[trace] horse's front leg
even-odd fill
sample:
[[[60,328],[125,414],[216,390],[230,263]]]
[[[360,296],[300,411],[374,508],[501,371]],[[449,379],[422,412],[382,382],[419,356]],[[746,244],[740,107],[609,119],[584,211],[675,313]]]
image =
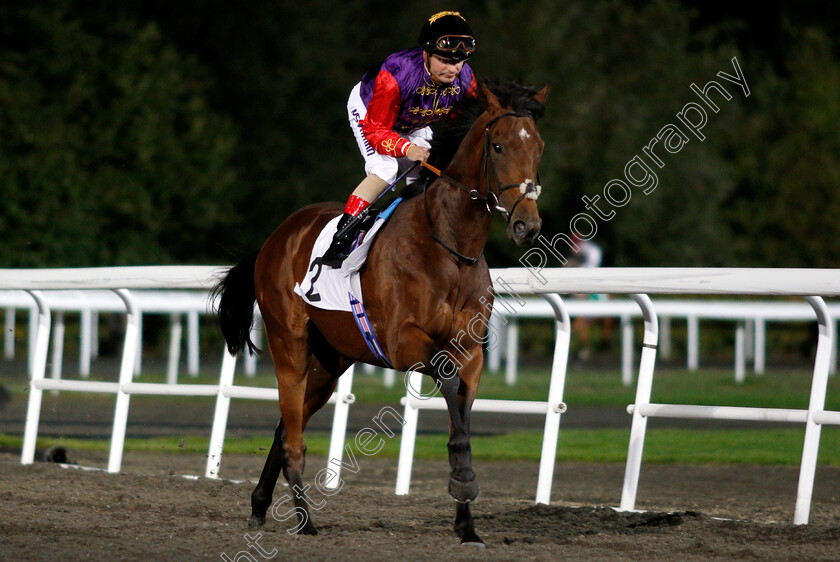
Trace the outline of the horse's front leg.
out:
[[[459,396],[459,388],[462,382],[460,374],[456,371],[446,373],[444,367],[436,370],[433,378],[439,387],[447,406],[450,424],[450,437],[448,445],[450,468],[449,494],[460,503],[467,503],[477,498],[479,491],[475,473],[472,468],[469,426],[469,410],[462,407],[466,405]]]
[[[463,544],[469,543],[483,546],[481,539],[476,535],[470,511],[469,503],[477,498],[479,491],[475,473],[472,468],[470,438],[470,411],[477,389],[483,362],[481,346],[472,350],[466,362],[458,361],[464,366],[460,369],[452,359],[454,355],[442,353],[425,333],[416,327],[410,326],[402,329],[395,365],[398,369],[407,370],[417,365],[413,362],[415,357],[429,357],[429,361],[423,363],[423,372],[431,376],[442,394],[447,405],[450,423],[450,439],[448,444],[450,467],[449,493],[457,502],[455,529]]]
[[[475,474],[472,470],[470,436],[470,418],[472,405],[476,395],[483,366],[483,354],[481,348],[477,347],[465,355],[466,360],[459,374],[460,381],[457,390],[457,407],[461,418],[466,439],[464,447],[463,439],[455,441],[456,445],[454,449],[456,459],[453,459],[453,449],[452,445],[454,434],[450,435],[450,463],[453,468],[450,479],[450,493],[458,502],[456,506],[455,532],[462,540],[462,544],[471,544],[484,547],[484,543],[476,534],[470,508],[470,503],[478,494],[478,486],[475,480]],[[455,465],[458,452],[463,460],[458,466],[462,468],[466,467],[468,471],[467,475],[472,474],[472,480],[465,486],[458,477],[466,474],[462,471],[456,475]],[[467,501],[460,500],[453,492],[453,481],[457,490],[466,488],[468,492],[474,491],[474,496]]]

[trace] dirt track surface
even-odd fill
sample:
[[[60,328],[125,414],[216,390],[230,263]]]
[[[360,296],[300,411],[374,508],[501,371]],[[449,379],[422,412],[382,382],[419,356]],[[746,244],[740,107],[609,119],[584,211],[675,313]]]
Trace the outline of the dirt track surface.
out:
[[[205,457],[188,453],[147,454],[125,453],[121,475],[67,468],[52,464],[19,465],[20,451],[0,451],[0,560],[264,560],[394,560],[439,559],[706,560],[710,559],[833,560],[840,558],[840,468],[818,468],[809,526],[792,526],[798,467],[643,465],[637,504],[642,513],[619,513],[624,464],[557,463],[549,506],[534,505],[538,467],[536,463],[474,461],[482,493],[473,507],[477,531],[487,544],[485,551],[459,545],[452,528],[455,503],[447,496],[448,462],[415,460],[410,496],[395,496],[396,459],[360,456],[357,474],[343,473],[344,486],[336,495],[324,499],[323,509],[312,513],[319,536],[292,536],[286,532],[293,524],[269,518],[263,530],[249,530],[250,494],[262,468],[265,456],[224,456],[220,473],[227,480],[187,479],[183,475],[203,474]],[[113,412],[113,397],[91,397],[85,407],[45,392],[39,434],[69,437],[109,437]],[[133,398],[128,427],[128,436],[172,435],[173,425],[186,435],[209,431],[214,401],[197,399],[161,413],[160,403]],[[269,445],[276,417],[267,413],[270,405],[243,401],[232,406],[228,437],[262,435]],[[629,427],[629,417],[622,409],[576,408],[564,417],[561,427]],[[542,429],[544,421],[538,417],[476,416],[472,423],[483,433],[503,433],[511,430]],[[0,408],[0,432],[21,435],[27,406],[25,396],[15,395]],[[357,403],[351,410],[348,432],[352,434],[377,412]],[[421,431],[445,432],[447,417],[429,411],[421,417]],[[79,464],[104,468],[108,462],[106,453],[76,452]],[[312,429],[323,431],[331,426],[332,408],[326,408],[313,419]],[[307,483],[325,464],[324,457],[309,456],[305,478]],[[273,498],[282,498],[288,490],[280,483]]]
[[[551,506],[533,505],[538,465],[526,462],[474,462],[483,491],[473,508],[478,533],[487,543],[486,551],[460,545],[451,529],[455,506],[446,493],[448,466],[445,461],[415,461],[410,496],[394,496],[396,460],[364,457],[356,474],[342,473],[345,484],[333,497],[312,496],[327,501],[312,517],[321,534],[313,537],[286,534],[292,523],[268,519],[266,527],[256,533],[247,528],[252,483],[183,478],[183,474],[201,474],[204,458],[193,454],[126,454],[121,475],[66,468],[53,464],[19,465],[19,452],[0,452],[0,559],[163,560],[232,559],[245,550],[259,561],[274,553],[274,559],[392,560],[415,559],[611,559],[704,560],[708,559],[837,560],[840,550],[840,468],[818,469],[810,526],[792,526],[798,468],[792,467],[643,465],[637,507],[648,511],[641,513],[620,513],[611,508],[619,504],[624,467],[620,464],[562,463],[556,466]],[[228,479],[257,480],[263,460],[260,456],[225,456],[221,473]],[[80,464],[105,466],[105,454],[80,453]],[[307,469],[309,478],[324,465],[324,458],[310,457]],[[258,547],[248,546],[247,532],[256,539]],[[287,490],[279,484],[274,499],[282,497]]]

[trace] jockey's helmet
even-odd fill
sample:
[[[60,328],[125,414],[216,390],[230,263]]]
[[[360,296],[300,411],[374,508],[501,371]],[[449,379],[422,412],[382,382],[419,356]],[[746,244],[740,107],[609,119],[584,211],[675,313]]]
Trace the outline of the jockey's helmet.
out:
[[[437,55],[443,59],[458,62],[465,61],[475,53],[476,43],[471,27],[459,12],[443,11],[435,14],[429,18],[422,28],[419,42],[426,52]]]

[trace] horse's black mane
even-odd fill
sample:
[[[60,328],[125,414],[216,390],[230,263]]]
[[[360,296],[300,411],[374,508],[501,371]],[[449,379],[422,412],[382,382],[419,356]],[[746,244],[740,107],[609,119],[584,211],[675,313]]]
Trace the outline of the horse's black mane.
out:
[[[477,99],[469,97],[463,99],[456,104],[449,116],[433,126],[433,135],[428,163],[441,170],[446,169],[465,136],[484,109]],[[518,114],[528,115],[538,120],[544,115],[544,105],[533,98],[538,90],[515,81],[486,80],[485,84],[497,96],[502,107],[507,108]],[[423,169],[420,177],[424,182],[435,177],[430,171]]]

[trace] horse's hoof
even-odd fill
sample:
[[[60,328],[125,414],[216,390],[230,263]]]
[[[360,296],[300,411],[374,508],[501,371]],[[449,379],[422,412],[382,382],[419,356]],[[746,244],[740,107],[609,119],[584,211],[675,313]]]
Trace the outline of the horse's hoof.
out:
[[[479,487],[475,479],[469,482],[464,482],[450,477],[449,486],[449,493],[454,499],[460,503],[464,503],[473,501],[478,497],[479,491]]]
[[[306,535],[318,535],[318,530],[312,525],[307,525],[302,528],[299,532],[299,534]]]
[[[470,521],[470,524],[466,526],[458,526],[456,523],[455,532],[461,539],[461,545],[477,547],[478,548],[485,548],[485,544],[476,533]]]
[[[263,527],[265,523],[265,516],[260,516],[255,514],[250,517],[248,526],[252,529],[259,528]]]

